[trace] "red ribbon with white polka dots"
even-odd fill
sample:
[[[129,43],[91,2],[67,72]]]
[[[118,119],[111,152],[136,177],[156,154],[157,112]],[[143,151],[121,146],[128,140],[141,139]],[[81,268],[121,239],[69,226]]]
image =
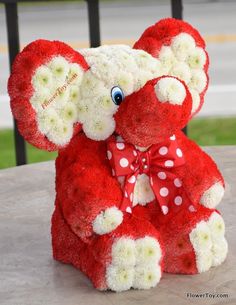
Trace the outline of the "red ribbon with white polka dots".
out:
[[[147,151],[141,151],[131,144],[122,142],[113,137],[110,138],[107,143],[107,155],[111,165],[113,175],[118,177],[123,176],[125,177],[124,190],[124,197],[120,209],[127,212],[131,213],[133,204],[135,183],[138,175],[145,174],[149,177],[150,184],[154,194],[160,205],[162,211],[165,215],[169,212],[170,208],[176,208],[181,205],[186,204],[190,205],[189,199],[182,186],[182,182],[178,177],[176,173],[177,168],[184,165],[185,161],[182,151],[178,146],[175,135],[173,135],[163,143],[152,145]]]

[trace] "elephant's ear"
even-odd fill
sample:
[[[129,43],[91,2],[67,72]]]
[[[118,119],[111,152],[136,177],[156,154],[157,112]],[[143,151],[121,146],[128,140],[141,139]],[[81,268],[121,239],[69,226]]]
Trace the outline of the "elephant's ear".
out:
[[[37,40],[24,48],[22,52],[17,55],[13,64],[11,74],[8,83],[8,91],[10,96],[12,112],[17,121],[18,128],[20,132],[25,139],[36,147],[50,151],[57,150],[67,145],[73,136],[80,131],[81,127],[78,122],[77,105],[79,101],[79,87],[85,71],[89,68],[83,56],[64,43],[57,41]]]
[[[192,95],[192,115],[196,114],[200,109],[203,103],[205,94],[208,86],[208,74],[207,74],[209,63],[208,55],[205,49],[205,43],[199,32],[186,22],[171,18],[162,20],[145,30],[139,40],[135,43],[134,48],[144,50],[156,58],[160,60],[162,69],[162,74],[174,76],[185,82]]]

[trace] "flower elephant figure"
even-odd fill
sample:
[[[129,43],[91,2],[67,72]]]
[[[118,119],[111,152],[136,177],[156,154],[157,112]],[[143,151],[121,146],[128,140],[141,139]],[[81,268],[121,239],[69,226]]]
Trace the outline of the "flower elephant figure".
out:
[[[205,42],[196,29],[184,21],[169,18],[162,20],[145,30],[140,39],[131,47],[123,45],[108,45],[76,51],[60,41],[37,40],[28,45],[16,56],[8,84],[12,112],[18,124],[18,128],[25,140],[37,147],[49,151],[58,151],[56,162],[56,197],[51,229],[53,256],[56,260],[73,265],[87,275],[97,289],[102,290],[124,291],[131,289],[148,289],[157,285],[164,272],[183,274],[197,274],[219,265],[225,260],[227,253],[224,222],[220,214],[215,208],[222,199],[224,192],[224,181],[214,161],[181,131],[202,106],[208,85],[208,72],[209,60],[205,48]]]

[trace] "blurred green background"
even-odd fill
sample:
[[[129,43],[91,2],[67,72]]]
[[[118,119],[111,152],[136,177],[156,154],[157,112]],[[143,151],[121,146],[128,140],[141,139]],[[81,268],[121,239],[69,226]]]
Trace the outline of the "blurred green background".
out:
[[[200,145],[202,146],[223,145],[236,145],[236,117],[230,118],[198,118],[191,121],[188,126],[188,136]],[[15,166],[15,155],[14,144],[13,131],[10,129],[0,130],[0,168],[5,168]],[[31,145],[27,144],[28,163],[40,162],[50,160],[54,160],[58,154],[55,152],[48,152],[40,150],[36,148]]]

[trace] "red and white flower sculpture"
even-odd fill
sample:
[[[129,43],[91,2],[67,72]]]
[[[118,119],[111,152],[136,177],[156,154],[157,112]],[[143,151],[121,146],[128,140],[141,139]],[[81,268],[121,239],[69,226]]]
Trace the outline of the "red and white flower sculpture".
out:
[[[72,264],[86,274],[98,289],[120,291],[132,288],[146,289],[156,286],[164,272],[190,274],[200,273],[223,262],[227,253],[227,243],[224,236],[224,221],[215,207],[224,195],[224,181],[214,161],[193,142],[186,137],[181,130],[201,108],[208,85],[208,59],[204,41],[196,29],[185,22],[173,19],[165,19],[146,29],[133,48],[122,45],[105,46],[77,51],[59,41],[38,40],[28,45],[15,59],[8,85],[13,115],[17,119],[19,131],[27,141],[39,148],[59,152],[56,162],[56,196],[55,209],[52,219],[52,242],[54,258],[62,262]]]

